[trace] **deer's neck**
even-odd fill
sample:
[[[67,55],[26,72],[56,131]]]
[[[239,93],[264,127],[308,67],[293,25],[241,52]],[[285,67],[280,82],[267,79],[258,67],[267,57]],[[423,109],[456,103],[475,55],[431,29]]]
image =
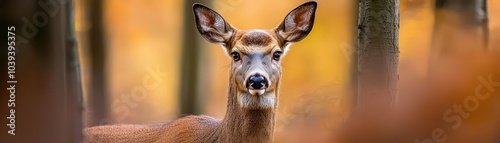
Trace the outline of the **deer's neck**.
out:
[[[263,109],[246,109],[239,106],[238,100],[238,96],[239,92],[232,80],[230,80],[230,88],[228,98],[228,104],[227,111],[225,117],[222,122],[220,130],[225,134],[225,140],[231,142],[271,142],[273,138],[274,126],[275,126],[276,106],[277,102],[275,102],[275,106],[273,108]],[[276,100],[277,101],[278,90],[275,90]]]

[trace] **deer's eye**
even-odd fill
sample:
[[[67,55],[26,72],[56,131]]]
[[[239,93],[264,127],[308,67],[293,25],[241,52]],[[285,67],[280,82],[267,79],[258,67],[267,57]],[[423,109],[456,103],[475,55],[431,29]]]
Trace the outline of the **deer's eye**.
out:
[[[282,54],[282,52],[281,51],[277,51],[273,53],[273,58],[274,60],[279,61]]]
[[[231,55],[234,61],[239,61],[240,59],[240,54],[237,52],[232,52]]]

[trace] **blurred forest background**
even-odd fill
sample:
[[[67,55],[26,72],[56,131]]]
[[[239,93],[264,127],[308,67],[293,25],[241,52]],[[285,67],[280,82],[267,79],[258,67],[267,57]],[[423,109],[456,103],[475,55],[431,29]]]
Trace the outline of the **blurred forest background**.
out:
[[[230,60],[219,46],[205,41],[196,30],[191,7],[196,1],[214,9],[238,29],[270,29],[278,26],[288,12],[306,1],[302,0],[273,1],[259,0],[143,0],[39,0],[0,1],[0,9],[7,11],[0,13],[0,27],[16,26],[18,39],[16,53],[18,84],[16,110],[18,135],[0,134],[0,141],[13,142],[78,142],[82,139],[81,128],[109,124],[144,124],[170,121],[189,114],[203,114],[219,118],[224,116],[226,109]],[[352,53],[356,51],[357,33],[358,3],[351,0],[317,0],[318,4],[314,28],[307,38],[293,45],[283,60],[283,74],[275,135],[275,142],[334,142],[373,143],[429,141],[432,137],[443,135],[433,131],[443,127],[448,142],[480,143],[500,143],[500,94],[498,86],[477,88],[485,83],[480,80],[500,81],[500,0],[487,0],[487,26],[468,16],[472,15],[461,2],[469,2],[473,0],[437,0],[452,3],[449,7],[437,8],[435,0],[399,0],[400,19],[399,40],[399,87],[396,112],[374,109],[354,113],[350,85],[351,80]],[[442,118],[458,104],[470,107],[471,95],[485,94],[487,90],[492,96],[487,100],[481,100],[474,112],[464,113],[452,112],[453,117],[461,117],[459,130]],[[7,67],[6,54],[1,54],[1,67]],[[0,117],[10,116],[3,107]],[[8,100],[9,96],[0,96],[2,102]],[[0,126],[0,130],[7,131],[8,126]],[[486,34],[489,38],[489,44],[484,43]],[[7,95],[8,90],[3,90],[1,95]],[[6,76],[2,76],[2,81],[8,80]],[[55,6],[47,10],[47,5]]]
[[[305,1],[301,0],[277,1],[210,0],[188,1],[160,0],[136,1],[110,0],[90,4],[82,0],[76,0],[76,30],[81,58],[84,96],[84,126],[92,126],[102,124],[137,124],[169,121],[188,114],[204,114],[222,119],[226,110],[230,61],[218,45],[208,43],[201,38],[195,29],[190,5],[195,2],[205,4],[218,12],[238,29],[270,29],[276,27],[288,12]],[[350,54],[354,51],[357,9],[357,4],[349,0],[318,0],[318,7],[314,29],[305,40],[293,45],[283,62],[283,78],[276,133],[276,142],[320,142],[331,139],[332,131],[339,129],[349,115],[349,100],[347,88],[349,78]],[[400,0],[400,79],[402,84],[412,85],[414,80],[426,78],[428,70],[435,22],[434,0]],[[490,50],[498,51],[497,43],[500,39],[500,1],[488,1],[489,10]],[[444,10],[445,14],[454,15],[453,11]]]

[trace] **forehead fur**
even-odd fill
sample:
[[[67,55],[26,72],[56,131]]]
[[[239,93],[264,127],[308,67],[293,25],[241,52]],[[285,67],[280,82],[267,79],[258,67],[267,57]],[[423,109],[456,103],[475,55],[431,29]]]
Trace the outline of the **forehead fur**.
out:
[[[240,35],[237,37],[239,38],[237,41],[236,46],[240,51],[245,52],[251,53],[252,52],[265,52],[272,49],[277,43],[276,39],[273,36],[271,32],[263,30],[250,30],[246,31],[241,31]]]
[[[269,45],[272,41],[272,39],[270,35],[267,32],[259,30],[251,30],[253,31],[249,31],[244,34],[241,39],[241,44],[244,46],[265,46]]]

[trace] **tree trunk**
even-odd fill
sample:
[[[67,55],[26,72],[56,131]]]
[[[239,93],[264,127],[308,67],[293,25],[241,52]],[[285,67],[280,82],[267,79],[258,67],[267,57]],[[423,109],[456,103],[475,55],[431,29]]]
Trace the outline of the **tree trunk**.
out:
[[[74,1],[70,1],[65,5],[66,9],[63,11],[65,14],[67,19],[66,34],[66,71],[66,82],[65,84],[67,89],[66,92],[66,107],[71,106],[71,108],[66,108],[68,115],[66,119],[68,123],[73,126],[68,126],[69,130],[69,134],[68,137],[74,141],[81,141],[83,138],[82,134],[83,124],[83,94],[82,87],[81,72],[78,48],[75,35],[75,31],[74,26],[75,26]]]
[[[398,47],[399,25],[399,4],[398,0],[360,0],[359,9],[358,34],[358,46],[357,53],[358,57],[357,62],[358,82],[357,107],[372,106],[380,107],[384,106],[389,107],[395,104],[398,91],[398,82],[399,78],[398,71],[399,49]]]
[[[199,73],[202,65],[200,64],[201,58],[204,55],[201,54],[203,50],[199,42],[201,38],[195,26],[194,17],[192,9],[192,4],[203,2],[199,0],[188,0],[184,2],[184,15],[183,24],[184,22],[183,31],[183,37],[181,61],[180,74],[181,74],[180,83],[180,93],[179,97],[180,101],[180,116],[202,113],[201,109],[200,97],[201,99],[200,91],[201,89],[200,84],[201,78]],[[203,1],[205,5],[205,3],[209,3],[211,1]],[[202,71],[209,72],[206,69]]]
[[[90,24],[89,35],[89,51],[90,56],[89,58],[91,71],[90,72],[90,82],[89,86],[88,102],[89,108],[87,109],[90,114],[86,126],[93,126],[106,124],[108,114],[107,100],[108,102],[106,75],[106,59],[105,32],[103,20],[103,14],[104,16],[103,7],[104,1],[98,0],[90,0],[86,2],[86,9],[88,9],[89,15]]]
[[[14,26],[15,39],[15,78],[7,78],[7,46],[1,54],[1,58],[2,76],[2,95],[11,95],[6,88],[15,86],[14,96],[0,96],[3,106],[0,110],[0,116],[4,118],[0,129],[6,132],[0,133],[0,142],[82,142],[81,103],[81,85],[79,64],[73,29],[73,1],[69,0],[59,1],[42,1],[18,0],[16,1],[0,1],[0,9],[4,10],[0,15],[1,38],[7,44],[7,28]],[[11,128],[5,125],[9,122],[5,117],[11,116],[10,109],[15,109],[15,136],[7,133]],[[14,100],[15,106],[8,108],[7,103],[10,98]],[[6,80],[17,81],[16,83],[7,83]]]
[[[488,51],[489,36],[487,2],[486,0],[435,0],[435,20],[433,38],[431,49],[431,55],[430,60],[431,64],[439,57],[458,50],[473,48],[481,48]],[[460,41],[462,42],[455,42]]]
[[[487,8],[487,0],[435,0],[435,16],[433,36],[431,45],[428,68],[428,75],[432,74],[436,63],[441,58],[458,51],[469,50],[482,50],[487,51],[489,46],[489,34]]]

